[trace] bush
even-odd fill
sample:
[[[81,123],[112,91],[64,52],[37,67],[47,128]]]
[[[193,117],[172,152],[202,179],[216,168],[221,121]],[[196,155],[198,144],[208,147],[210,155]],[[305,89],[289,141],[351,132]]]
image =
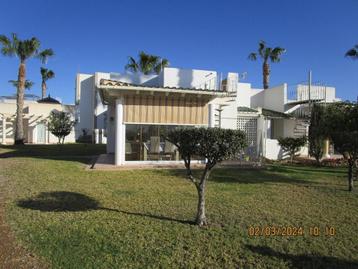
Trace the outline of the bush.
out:
[[[304,135],[303,137],[295,138],[291,137],[279,138],[278,141],[279,145],[282,147],[283,151],[289,154],[291,163],[293,163],[293,160],[296,154],[300,149],[302,147],[306,144],[307,139]]]
[[[71,116],[69,113],[60,111],[52,111],[50,114],[49,118],[48,127],[49,131],[58,138],[58,143],[62,143],[63,145],[65,137],[70,134],[75,123],[71,118]]]

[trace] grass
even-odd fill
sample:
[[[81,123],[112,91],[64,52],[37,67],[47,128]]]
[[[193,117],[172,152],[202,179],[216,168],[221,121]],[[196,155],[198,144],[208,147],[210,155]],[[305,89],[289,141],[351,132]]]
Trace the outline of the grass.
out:
[[[201,229],[191,223],[195,219],[197,195],[193,184],[183,179],[184,171],[176,170],[90,171],[83,169],[83,162],[88,161],[85,157],[66,159],[74,148],[79,155],[85,156],[102,152],[103,148],[79,145],[66,145],[59,151],[53,146],[45,147],[39,151],[39,155],[30,150],[4,147],[0,148],[0,156],[8,156],[11,150],[12,157],[0,160],[0,173],[11,179],[9,189],[9,201],[7,205],[7,219],[20,241],[31,250],[45,259],[55,268],[251,268],[358,268],[358,192],[348,193],[345,168],[323,168],[273,165],[261,170],[225,168],[215,170],[207,186],[207,215],[211,226]],[[249,226],[303,226],[304,236],[248,236]],[[336,229],[336,236],[327,236],[322,233],[327,225]],[[321,236],[309,235],[309,227],[320,227]],[[49,151],[53,155],[44,154],[43,150]]]

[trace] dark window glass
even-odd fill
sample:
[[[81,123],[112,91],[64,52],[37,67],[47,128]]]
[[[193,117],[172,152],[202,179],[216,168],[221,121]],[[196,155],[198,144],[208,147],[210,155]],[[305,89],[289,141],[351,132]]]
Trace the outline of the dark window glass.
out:
[[[146,161],[179,160],[179,154],[176,148],[173,144],[168,141],[164,139],[165,134],[170,130],[179,127],[174,125],[141,125],[127,124],[126,127],[125,157],[125,161],[139,161],[137,160]]]

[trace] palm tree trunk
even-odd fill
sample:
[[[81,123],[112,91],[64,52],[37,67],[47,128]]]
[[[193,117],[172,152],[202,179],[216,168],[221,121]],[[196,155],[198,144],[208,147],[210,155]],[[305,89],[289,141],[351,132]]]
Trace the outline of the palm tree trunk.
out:
[[[42,81],[41,88],[42,86],[42,98],[43,100],[46,96],[46,94],[47,86],[45,81]]]
[[[23,61],[22,60],[19,67],[18,76],[17,98],[16,115],[15,138],[15,145],[20,144],[24,144],[24,138],[23,121],[23,117],[24,95],[25,86],[26,74],[26,69],[25,62]]]
[[[270,67],[267,61],[264,61],[263,66],[263,85],[264,89],[268,89],[269,87],[269,81],[270,71]]]

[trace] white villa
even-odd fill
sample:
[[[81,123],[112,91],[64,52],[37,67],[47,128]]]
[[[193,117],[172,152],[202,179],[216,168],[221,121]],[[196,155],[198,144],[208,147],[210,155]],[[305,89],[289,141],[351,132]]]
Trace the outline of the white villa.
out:
[[[25,143],[40,144],[48,144],[57,143],[58,139],[48,131],[47,123],[50,112],[54,110],[59,111],[65,111],[71,113],[74,119],[75,117],[75,106],[71,105],[63,105],[57,100],[49,96],[45,98],[37,100],[32,98],[25,98],[24,102],[23,119],[24,129]],[[0,140],[1,144],[14,144],[14,134],[16,111],[16,99],[11,97],[0,97]],[[75,142],[75,134],[74,130],[65,139],[65,143],[71,142]]]
[[[218,73],[214,71],[172,68],[165,67],[159,75],[146,75],[127,73],[122,74],[112,73],[77,74],[76,83],[76,101],[79,111],[77,129],[76,133],[86,132],[92,134],[95,143],[107,143],[107,153],[114,153],[115,165],[120,165],[139,162],[144,163],[172,162],[180,160],[175,147],[161,138],[161,133],[177,126],[202,126],[240,129],[246,132],[249,145],[246,152],[252,159],[263,157],[274,160],[282,158],[283,153],[276,138],[291,136],[299,137],[307,134],[308,128],[307,114],[310,103],[315,102],[334,102],[338,100],[335,95],[335,88],[331,87],[299,85],[290,91],[286,83],[266,90],[252,88],[250,83],[239,83],[239,75],[235,73],[228,73],[225,79],[220,79]],[[328,155],[329,146],[327,142],[325,155]],[[300,154],[308,154],[305,147]]]

